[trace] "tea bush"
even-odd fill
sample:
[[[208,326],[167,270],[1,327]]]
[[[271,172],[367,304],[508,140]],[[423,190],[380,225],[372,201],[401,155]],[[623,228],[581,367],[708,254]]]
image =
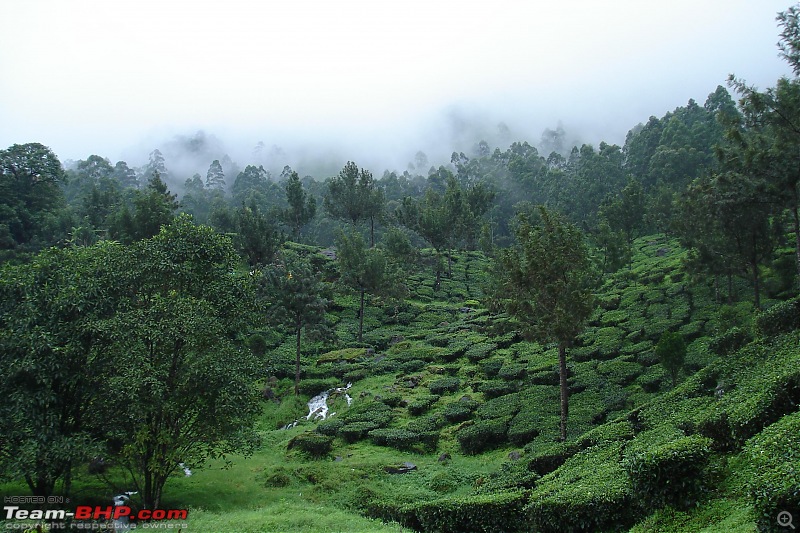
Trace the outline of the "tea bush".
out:
[[[759,530],[764,531],[780,530],[785,532],[785,528],[775,529],[775,523],[779,512],[786,511],[796,517],[800,516],[800,434],[800,412],[794,412],[768,427],[748,441],[743,451],[751,466],[750,478],[748,484],[748,493],[754,505]]]
[[[480,420],[461,427],[456,433],[456,437],[464,453],[473,455],[501,445],[506,441],[506,433],[509,425],[510,417],[506,417],[487,420]]]
[[[636,495],[642,505],[655,508],[667,505],[685,509],[695,505],[706,486],[706,477],[705,472],[711,452],[711,439],[697,435],[686,436],[676,429],[664,424],[657,429],[640,434],[626,446],[622,464],[630,479]]]
[[[315,458],[319,458],[327,454],[331,451],[333,438],[329,436],[318,433],[310,432],[306,432],[298,435],[291,439],[287,445],[287,449],[291,449],[296,448],[310,456]]]

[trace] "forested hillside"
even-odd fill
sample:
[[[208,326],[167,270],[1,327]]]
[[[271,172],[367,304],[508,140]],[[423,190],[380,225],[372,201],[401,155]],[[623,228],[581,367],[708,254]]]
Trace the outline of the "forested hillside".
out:
[[[782,531],[800,516],[800,188],[800,77],[783,78],[762,92],[733,76],[706,97],[631,128],[623,145],[568,146],[563,129],[546,130],[540,139],[496,148],[481,140],[470,153],[454,152],[450,161],[432,164],[422,150],[404,171],[387,170],[379,177],[349,160],[335,176],[301,176],[287,165],[280,173],[218,154],[204,175],[178,176],[158,148],[141,169],[97,155],[66,164],[42,143],[16,144],[0,152],[0,355],[5,370],[0,386],[0,491],[5,496],[35,495],[56,506],[105,505],[128,490],[132,509],[189,509],[186,529],[202,531],[496,531]],[[782,57],[800,75],[800,25],[796,6],[779,15]],[[3,525],[35,531],[38,521],[7,513]]]

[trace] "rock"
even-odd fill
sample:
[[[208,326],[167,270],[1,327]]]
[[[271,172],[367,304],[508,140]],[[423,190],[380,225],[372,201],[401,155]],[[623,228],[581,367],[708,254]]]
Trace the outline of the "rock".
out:
[[[414,464],[409,462],[405,462],[401,464],[394,466],[388,466],[384,467],[384,472],[391,474],[402,474],[410,472],[416,470],[417,466]]]
[[[343,460],[344,459],[340,456],[335,456],[334,458],[334,462],[339,462]]]
[[[392,336],[389,342],[390,346],[394,345],[405,340],[405,337],[404,337],[400,335],[394,335],[396,336]]]
[[[472,400],[471,396],[467,395],[463,395],[459,400],[459,402],[464,403],[471,402]]]
[[[445,452],[440,455],[438,459],[438,462],[446,462],[450,460],[451,459],[451,455],[450,454]]]
[[[518,451],[513,451],[508,454],[508,458],[513,461],[516,461],[520,459],[522,454]]]
[[[659,248],[656,252],[656,254],[658,257],[662,257],[669,253],[670,250],[671,249],[662,247],[663,248]]]
[[[470,313],[474,310],[472,308],[468,307],[463,307],[458,310],[462,313]]]
[[[446,321],[443,321],[436,326],[440,328],[446,327],[449,327],[450,323]]]

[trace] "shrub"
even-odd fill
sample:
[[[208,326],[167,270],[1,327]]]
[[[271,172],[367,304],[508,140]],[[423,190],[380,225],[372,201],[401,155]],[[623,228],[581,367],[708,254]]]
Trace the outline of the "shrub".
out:
[[[685,436],[673,427],[666,425],[657,429],[639,434],[626,448],[622,464],[632,483],[635,493],[643,505],[651,506],[655,508],[668,505],[686,509],[695,504],[705,486],[705,471],[711,451],[711,439],[697,435]]]
[[[339,431],[339,433],[347,442],[352,443],[365,438],[369,433],[370,431],[380,428],[375,422],[362,421],[364,422],[358,422],[346,423]]]
[[[498,357],[491,357],[493,358],[486,359],[479,362],[479,365],[484,374],[489,378],[496,377],[506,361],[502,358]]]
[[[509,394],[515,391],[515,386],[510,382],[502,380],[491,380],[478,385],[478,392],[482,392],[487,399],[490,399]]]
[[[615,327],[602,327],[595,330],[592,335],[594,341],[593,343],[598,351],[600,356],[604,358],[614,357],[618,354],[623,344],[625,333],[622,329]]]
[[[733,327],[724,333],[712,338],[708,345],[708,350],[720,356],[726,356],[736,351],[751,341],[751,338],[748,332],[738,327]]]
[[[442,413],[443,417],[450,423],[455,423],[464,421],[470,418],[472,414],[472,410],[466,405],[460,402],[454,402],[447,406]]]
[[[507,417],[512,417],[518,413],[521,408],[519,394],[513,393],[488,400],[475,411],[477,416],[482,419],[487,419]]]
[[[539,427],[542,418],[535,411],[527,410],[521,410],[515,415],[510,424],[507,434],[509,441],[516,446],[522,446],[538,436],[540,432]]]
[[[349,442],[354,442],[363,438],[372,430],[388,426],[392,422],[393,415],[391,408],[384,404],[379,402],[368,402],[359,404],[347,411],[341,418],[344,423],[338,430],[338,434]]]
[[[298,435],[291,439],[287,445],[287,449],[297,448],[301,451],[312,457],[319,458],[329,453],[332,446],[332,437],[318,433],[312,432],[306,432]]]
[[[460,445],[463,452],[467,454],[476,454],[501,445],[505,442],[510,417],[497,419],[483,420],[464,426],[456,432],[456,437]]]
[[[396,372],[407,373],[412,373],[417,372],[421,370],[428,364],[424,361],[419,359],[412,359],[414,360],[407,361],[400,363],[396,366]]]
[[[324,435],[333,436],[337,435],[340,429],[345,425],[345,421],[340,418],[335,418],[333,419],[328,419],[320,422],[317,426],[315,430],[317,432]]]
[[[271,487],[280,488],[288,486],[291,482],[288,470],[283,467],[277,466],[279,467],[271,468],[265,470],[263,478],[266,487]]]
[[[561,467],[538,480],[530,495],[530,502],[525,509],[531,523],[529,530],[543,532],[584,531],[599,531],[627,529],[636,519],[636,511],[632,508],[633,498],[631,484],[618,462],[622,444],[614,443],[607,446],[590,448],[567,459]]]
[[[410,414],[416,416],[420,415],[427,411],[439,398],[439,396],[433,395],[421,395],[409,403],[407,407]]]
[[[390,407],[398,407],[402,401],[402,397],[400,394],[392,393],[382,397],[381,397],[379,401]]]
[[[437,380],[429,384],[428,387],[432,395],[441,395],[447,392],[451,393],[457,391],[460,386],[460,379],[453,377],[446,377]]]
[[[340,386],[342,382],[337,378],[327,378],[323,379],[304,379],[299,382],[299,393],[313,397],[327,390]]]
[[[550,445],[544,448],[531,448],[531,445],[525,447],[526,452],[531,451],[533,455],[529,462],[529,468],[541,476],[548,474],[554,471],[562,465],[571,457],[580,451],[580,447],[577,444],[564,442]]]
[[[791,513],[796,519],[800,514],[800,471],[797,467],[800,462],[800,412],[795,412],[782,418],[748,441],[744,449],[744,455],[750,462],[752,470],[748,487],[749,496],[753,502],[757,517],[757,523],[760,531],[768,531],[773,528],[779,512],[784,511]]]
[[[493,343],[479,343],[470,347],[466,352],[466,356],[471,362],[476,362],[485,358],[497,348],[497,344]]]
[[[371,372],[366,368],[353,368],[355,369],[345,372],[342,377],[342,380],[346,382],[354,382],[362,380],[371,375]]]
[[[673,387],[675,386],[679,372],[683,366],[687,350],[683,337],[678,333],[664,332],[655,348],[655,353],[662,365],[671,376]]]
[[[408,449],[414,445],[420,443],[420,434],[406,429],[394,428],[383,428],[373,430],[368,433],[369,437],[375,445],[386,446],[402,450]]]
[[[317,360],[317,365],[328,362],[350,361],[354,361],[365,356],[366,352],[366,348],[346,348],[329,352],[328,352],[319,356]]]
[[[498,377],[505,380],[515,380],[520,379],[525,376],[526,369],[524,365],[519,363],[505,363],[502,367],[498,373]]]
[[[661,367],[651,367],[636,380],[645,392],[650,393],[658,392],[665,381],[667,377],[666,371]]]
[[[408,422],[406,429],[418,433],[436,432],[444,425],[441,417],[435,416],[428,416],[426,417],[420,417]]]
[[[451,498],[415,504],[405,509],[405,513],[412,519],[405,522],[407,526],[422,531],[439,533],[483,532],[487,533],[504,532],[508,533],[529,531],[529,526],[526,522],[523,509],[526,498],[525,494],[520,492],[505,492],[506,493],[476,495],[459,498]]]
[[[762,335],[768,337],[792,331],[796,329],[800,328],[800,296],[777,304],[760,313],[756,316],[755,325],[758,332]]]
[[[634,381],[642,372],[642,367],[639,363],[627,361],[617,358],[612,360],[599,362],[597,366],[597,371],[606,377],[612,383],[624,386],[628,385]]]

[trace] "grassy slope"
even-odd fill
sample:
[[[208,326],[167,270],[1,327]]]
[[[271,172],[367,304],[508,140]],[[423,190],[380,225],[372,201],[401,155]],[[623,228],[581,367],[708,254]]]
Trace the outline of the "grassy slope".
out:
[[[272,388],[283,401],[267,403],[261,425],[265,445],[251,458],[234,458],[232,467],[212,463],[189,478],[177,477],[167,485],[165,506],[190,506],[190,528],[200,531],[396,531],[401,526],[364,518],[363,514],[399,516],[390,510],[415,504],[525,488],[534,525],[542,529],[566,527],[547,523],[547,513],[562,506],[578,520],[582,509],[620,504],[629,515],[622,522],[638,531],[754,531],[756,522],[747,490],[752,477],[745,442],[784,414],[769,409],[798,370],[797,335],[754,345],[723,359],[708,352],[708,338],[735,325],[748,325],[752,312],[747,302],[719,309],[709,287],[690,284],[680,268],[682,252],[675,243],[648,237],[637,240],[633,268],[613,276],[599,292],[599,308],[570,356],[571,390],[568,443],[558,445],[558,397],[555,349],[498,332],[498,322],[479,306],[483,259],[479,254],[457,257],[452,279],[444,279],[440,290],[434,290],[432,272],[426,267],[407,277],[414,298],[398,305],[368,307],[365,318],[365,341],[376,353],[353,350],[325,355],[322,346],[310,346],[304,366],[304,384],[309,395],[317,389],[352,381],[350,409],[340,395],[330,402],[334,420],[378,404],[390,404],[388,428],[426,430],[439,435],[435,447],[414,445],[407,450],[375,445],[368,437],[349,441],[340,429],[330,453],[318,460],[286,448],[293,437],[313,430],[320,424],[304,420],[306,397],[291,399],[292,344],[275,338],[268,369],[274,377]],[[664,508],[639,502],[625,468],[637,450],[670,445],[688,437],[711,438],[710,452],[703,456],[702,495],[689,508],[670,500]],[[675,390],[653,354],[653,345],[664,330],[679,330],[690,342],[686,371]],[[343,346],[355,346],[356,298],[342,294],[330,315]],[[79,497],[104,498],[109,491],[87,476],[76,482]],[[405,475],[386,475],[382,467],[405,461],[415,462],[419,470]],[[465,438],[484,427],[501,429],[484,441]],[[19,486],[0,487],[3,493],[27,493]],[[720,382],[732,392],[718,397],[713,393]],[[298,418],[301,424],[289,430],[275,429]],[[520,452],[522,460],[508,459],[511,451]],[[441,453],[450,453],[450,461],[436,461]]]

